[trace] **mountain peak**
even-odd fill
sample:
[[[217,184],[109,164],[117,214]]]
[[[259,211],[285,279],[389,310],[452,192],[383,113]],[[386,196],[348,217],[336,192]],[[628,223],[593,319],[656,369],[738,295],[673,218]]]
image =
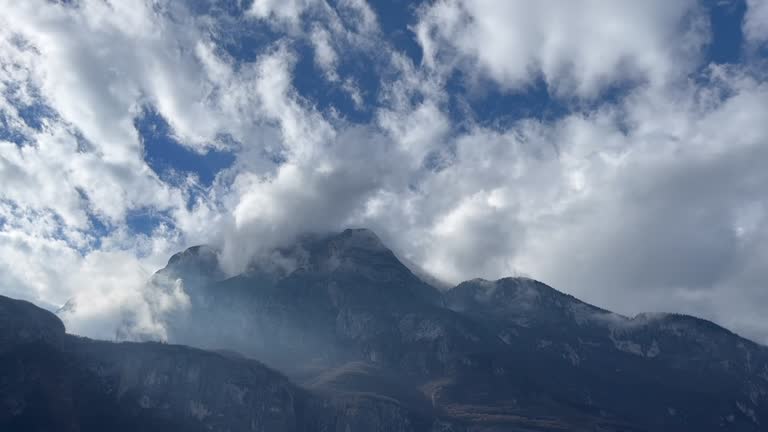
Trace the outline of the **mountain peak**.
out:
[[[629,321],[634,325],[642,325],[646,327],[661,329],[677,333],[688,332],[712,336],[736,336],[743,339],[731,331],[711,321],[701,318],[689,315],[677,313],[659,312],[646,312],[638,314]]]
[[[172,276],[185,275],[190,275],[201,276],[207,279],[223,279],[225,276],[220,264],[218,250],[208,245],[196,245],[175,254],[170,258],[165,268],[161,269],[158,273],[168,274]]]
[[[445,296],[448,307],[456,311],[496,318],[497,319],[519,321],[523,323],[549,321],[555,322],[565,317],[572,317],[576,314],[580,315],[606,312],[599,308],[588,304],[570,295],[559,291],[537,280],[525,277],[506,277],[494,281],[478,278],[463,282],[447,292]]]
[[[523,413],[538,419],[542,412],[552,412],[564,423],[574,408],[581,414],[601,413],[595,421],[603,425],[608,416],[645,425],[647,413],[667,413],[663,420],[676,427],[644,427],[631,430],[715,430],[695,426],[722,424],[722,418],[738,420],[738,412],[766,412],[768,402],[759,396],[768,393],[768,352],[704,320],[673,314],[642,314],[632,318],[603,310],[529,277],[507,277],[495,280],[471,279],[442,293],[422,281],[388,249],[371,229],[349,229],[334,233],[306,233],[281,247],[263,250],[246,272],[223,280],[204,277],[199,268],[217,263],[216,250],[202,246],[188,249],[170,259],[167,275],[184,280],[180,286],[190,296],[189,308],[162,315],[171,343],[188,343],[207,348],[237,350],[271,364],[323,393],[350,395],[364,392],[387,398],[415,410],[436,408],[435,412],[454,412],[455,407],[482,407],[483,412],[507,412],[507,423],[497,429],[516,430]],[[702,392],[701,377],[711,377],[712,393]],[[640,389],[637,393],[626,393],[627,387]],[[509,407],[510,399],[524,402]],[[358,427],[349,430],[384,430]],[[701,412],[714,413],[703,420]]]
[[[57,341],[65,335],[65,328],[61,320],[54,314],[25,301],[0,296],[0,329],[4,330],[0,334],[0,352],[11,346],[41,341],[49,343]]]
[[[373,250],[386,250],[388,249],[383,243],[377,234],[371,230],[364,228],[358,228],[354,229],[346,229],[342,232],[332,237],[333,240],[343,243],[346,247]]]
[[[286,254],[307,253],[312,254],[316,254],[320,252],[326,253],[333,252],[331,253],[353,254],[356,252],[370,252],[377,253],[391,251],[383,243],[377,234],[371,230],[363,228],[358,228],[354,229],[346,229],[340,232],[318,233],[307,233],[299,236],[295,242],[277,249],[277,251]]]
[[[459,293],[463,291],[472,292],[477,302],[487,302],[492,301],[496,302],[506,300],[522,300],[527,299],[531,300],[545,296],[553,297],[554,296],[571,297],[566,294],[559,291],[537,280],[526,277],[506,277],[495,280],[489,280],[481,278],[477,278],[463,282],[458,285],[451,290]]]
[[[218,264],[218,251],[212,247],[207,245],[195,245],[173,255],[169,260],[167,266],[178,265],[183,265],[193,261],[197,264],[200,260]]]
[[[387,248],[376,234],[368,229],[347,229],[341,232],[327,233],[307,233],[299,236],[294,243],[278,248],[255,258],[251,268],[262,268],[285,267],[286,263],[290,264],[287,269],[298,269],[318,271],[333,271],[343,269],[350,270],[365,267],[377,267],[386,262],[390,266],[397,260],[391,250]]]

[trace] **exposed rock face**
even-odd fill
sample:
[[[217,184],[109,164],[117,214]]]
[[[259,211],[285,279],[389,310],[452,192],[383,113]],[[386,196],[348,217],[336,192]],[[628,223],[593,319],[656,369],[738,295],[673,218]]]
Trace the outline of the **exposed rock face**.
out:
[[[216,251],[202,245],[176,255],[149,282],[158,290],[183,290],[190,307],[157,317],[165,322],[170,342],[223,351],[214,352],[157,343],[106,343],[68,336],[56,317],[27,303],[0,298],[0,430],[55,430],[372,431],[653,431],[682,430],[711,431],[762,431],[768,423],[768,350],[705,320],[674,314],[643,314],[629,318],[595,307],[532,279],[470,280],[442,293],[419,279],[369,230],[349,230],[331,236],[309,235],[254,260],[245,273],[227,279],[219,267]],[[284,375],[248,357],[257,358]]]
[[[345,401],[317,396],[294,385],[286,377],[254,360],[180,346],[155,343],[114,343],[91,340],[65,334],[63,325],[54,315],[29,303],[0,296],[0,430],[7,431],[194,431],[308,431],[385,430],[395,432],[416,431],[407,411],[394,401],[363,396]]]
[[[178,346],[149,343],[114,343],[94,341],[65,334],[63,325],[56,316],[27,303],[0,297],[0,333],[4,348],[0,354],[0,374],[2,385],[0,412],[0,429],[10,431],[63,430],[211,430],[215,431],[244,430],[272,431],[277,430],[304,430],[302,411],[310,399],[283,376],[254,361]],[[7,343],[10,334],[12,346]]]

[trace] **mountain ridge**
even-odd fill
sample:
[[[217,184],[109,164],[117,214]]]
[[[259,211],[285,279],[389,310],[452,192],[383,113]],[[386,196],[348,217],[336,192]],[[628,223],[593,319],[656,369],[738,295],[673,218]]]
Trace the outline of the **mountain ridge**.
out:
[[[281,374],[323,408],[310,419],[326,422],[341,411],[353,416],[346,424],[369,425],[355,430],[489,432],[503,430],[550,431],[617,431],[714,430],[759,431],[768,420],[768,349],[706,320],[675,314],[642,314],[629,318],[592,305],[531,278],[472,279],[442,292],[421,280],[369,230],[352,230],[334,234],[308,235],[255,259],[245,272],[229,277],[222,272],[214,249],[203,245],[177,254],[148,281],[150,290],[182,290],[189,298],[189,307],[153,317],[165,326],[168,342],[211,350],[246,361],[251,357]]]
[[[296,386],[287,377],[255,360],[228,353],[208,351],[175,344],[98,341],[65,333],[64,325],[54,314],[27,302],[0,296],[0,429],[20,432],[49,430],[95,432],[106,430],[123,432],[144,431],[277,431],[316,432],[336,430],[383,430],[397,426],[399,431],[416,431],[406,411],[395,402],[363,396],[354,401],[319,395]]]
[[[290,376],[321,391],[356,392],[394,372],[408,378],[440,415],[459,421],[479,418],[488,431],[500,424],[538,428],[536,419],[553,412],[562,412],[569,425],[614,423],[656,430],[672,425],[703,428],[741,418],[753,426],[757,424],[739,406],[758,412],[765,410],[768,378],[768,355],[763,347],[709,321],[684,315],[648,313],[627,317],[590,304],[531,278],[509,277],[492,281],[476,278],[441,291],[419,279],[370,230],[346,230],[339,233],[307,235],[273,253],[241,275],[208,285],[202,292],[207,306],[194,313],[211,317],[200,321],[237,323],[206,339],[252,355],[284,370]],[[679,414],[653,424],[643,418],[652,409],[670,417],[667,407]],[[393,392],[380,387],[381,392],[418,406],[406,388]],[[649,396],[660,386],[667,388],[668,399],[654,400]],[[185,343],[205,340],[182,334],[175,335]],[[686,401],[690,392],[699,392],[695,404]],[[477,417],[477,410],[489,410],[497,414]],[[232,334],[249,334],[247,340],[233,340]],[[632,386],[640,396],[619,392]],[[299,369],[285,365],[297,365],[296,358],[306,359]],[[683,419],[696,411],[699,421]],[[503,405],[504,401],[517,400],[516,406]],[[718,414],[735,410],[736,414]]]
[[[584,301],[573,295],[559,290],[537,279],[525,276],[507,276],[492,280],[479,277],[466,280],[454,285],[438,287],[426,280],[411,269],[408,265],[402,264],[413,276],[445,295],[455,291],[462,286],[474,283],[485,284],[497,284],[507,281],[526,281],[534,283],[556,293],[564,298],[586,306],[597,311],[607,313],[614,317],[621,318],[631,321],[640,320],[642,321],[664,317],[702,321],[735,335],[750,342],[762,346],[766,346],[741,335],[709,319],[672,311],[644,311],[636,313],[632,316],[622,315]],[[217,253],[217,249],[205,244],[200,244],[188,248],[173,255],[164,268],[157,272],[161,272],[176,264],[184,259],[198,257],[201,252],[206,254]],[[387,248],[376,234],[372,230],[365,228],[349,228],[342,231],[337,235],[350,237],[356,234],[361,234],[377,248],[386,249],[396,260],[401,261],[394,252]],[[234,278],[253,271],[258,265],[253,264],[243,273],[227,277],[223,276],[223,272],[220,268],[214,269],[209,267],[216,264],[207,256],[202,263],[197,262],[195,267],[206,269],[219,275],[221,280]],[[334,234],[324,234],[310,233],[298,236],[297,243],[301,244],[309,240],[314,241],[328,237],[334,237]],[[284,246],[273,249],[281,253],[290,252],[290,248]],[[275,259],[274,254],[266,254],[271,259]],[[296,268],[292,271],[300,270]]]

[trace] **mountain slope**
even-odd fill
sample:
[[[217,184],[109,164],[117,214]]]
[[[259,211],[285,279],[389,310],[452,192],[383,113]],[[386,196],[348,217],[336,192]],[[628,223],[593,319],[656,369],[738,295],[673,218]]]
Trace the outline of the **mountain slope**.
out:
[[[420,430],[397,402],[362,395],[356,398],[332,398],[317,396],[294,385],[285,377],[254,360],[181,346],[152,343],[115,343],[95,341],[66,334],[62,323],[52,314],[29,303],[0,296],[0,430],[7,431],[170,431],[304,431],[383,430],[408,432]]]
[[[710,322],[692,317],[672,314],[641,314],[634,318],[627,318],[584,303],[573,297],[559,292],[537,281],[523,278],[507,278],[496,281],[473,280],[463,283],[446,293],[447,306],[483,322],[487,329],[506,341],[517,360],[512,362],[518,375],[508,381],[510,386],[522,387],[528,376],[535,376],[526,386],[589,411],[608,413],[650,430],[717,430],[722,427],[732,430],[760,430],[768,412],[768,349],[742,338]],[[504,378],[499,378],[487,391],[497,391],[496,400],[505,398],[498,389],[503,387]]]
[[[186,287],[191,283],[194,287],[189,290],[192,306],[183,317],[168,318],[169,338],[174,342],[192,344],[212,349],[229,348],[251,355],[273,365],[295,364],[301,358],[301,366],[324,368],[340,366],[349,361],[365,360],[402,368],[413,373],[426,374],[446,368],[452,354],[497,343],[496,338],[487,336],[476,322],[443,307],[441,293],[415,276],[368,230],[348,230],[335,236],[306,236],[290,247],[275,251],[268,261],[257,261],[243,274],[224,280],[209,279],[202,289],[198,274],[189,275],[172,261],[159,275],[177,275]]]
[[[768,359],[766,349],[703,320],[677,315],[640,315],[632,319],[595,307],[532,279],[508,278],[497,281],[469,280],[443,293],[422,282],[368,230],[348,230],[338,234],[305,236],[254,261],[247,272],[229,279],[207,278],[203,284],[198,273],[189,273],[172,262],[159,274],[172,274],[186,285],[191,281],[192,305],[184,320],[168,320],[171,341],[213,348],[230,348],[261,359],[315,390],[340,395],[373,394],[395,400],[415,413],[465,422],[477,430],[522,428],[532,430],[574,429],[641,430],[695,429],[700,430],[758,430],[768,419]],[[212,262],[206,257],[194,268],[204,268]]]

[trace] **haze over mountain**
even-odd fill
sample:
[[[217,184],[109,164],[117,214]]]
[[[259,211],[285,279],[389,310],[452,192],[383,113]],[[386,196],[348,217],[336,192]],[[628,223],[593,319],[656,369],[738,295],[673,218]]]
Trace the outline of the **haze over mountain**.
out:
[[[232,353],[213,353],[180,346],[152,343],[115,343],[96,341],[65,334],[63,325],[54,315],[29,303],[0,296],[0,357],[2,384],[2,404],[0,408],[0,426],[3,430],[24,432],[53,430],[60,431],[254,431],[411,430],[404,410],[392,401],[364,397],[328,400],[311,394],[290,383],[285,377],[257,362]]]
[[[673,313],[656,313],[625,317],[581,301],[533,279],[514,277],[491,281],[473,278],[443,292],[418,279],[370,230],[352,229],[336,234],[300,235],[296,242],[250,263],[246,271],[231,278],[221,271],[216,250],[200,245],[174,255],[148,282],[149,290],[178,290],[189,300],[185,308],[170,311],[158,308],[154,320],[163,326],[167,342],[205,348],[209,352],[155,343],[107,343],[66,336],[58,319],[27,304],[4,299],[0,314],[5,361],[23,368],[1,418],[9,424],[36,424],[31,413],[44,412],[39,421],[91,421],[87,411],[78,411],[80,397],[106,398],[100,403],[134,425],[178,419],[183,430],[205,427],[215,430],[346,430],[433,431],[547,431],[570,430],[643,431],[696,430],[760,431],[768,420],[768,349],[706,320]],[[70,382],[86,380],[88,392],[46,387],[61,374]],[[275,382],[282,395],[274,416],[257,394],[276,391]],[[125,321],[118,337],[138,339],[155,336],[136,333],[132,321]],[[50,398],[68,398],[71,393],[76,404],[55,412]],[[232,408],[232,395],[253,395]],[[256,377],[246,379],[237,367],[258,371]],[[233,379],[240,383],[237,391],[227,388]],[[245,358],[257,359],[273,370]]]

